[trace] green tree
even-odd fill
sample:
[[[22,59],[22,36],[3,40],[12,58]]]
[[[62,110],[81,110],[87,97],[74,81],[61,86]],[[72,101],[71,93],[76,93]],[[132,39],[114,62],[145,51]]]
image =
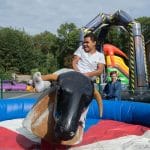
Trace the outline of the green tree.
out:
[[[59,26],[61,27],[57,30],[58,36],[58,42],[59,48],[57,52],[57,56],[58,62],[60,66],[59,66],[60,68],[64,67],[68,67],[71,65],[66,63],[66,62],[70,62],[71,57],[73,54],[73,53],[77,48],[79,44],[79,30],[74,23],[66,23]]]
[[[38,35],[33,36],[33,40],[35,49],[36,49],[40,50],[42,54],[41,53],[42,60],[40,61],[42,61],[39,66],[41,72],[46,73],[53,72],[57,70],[58,69],[57,66],[57,60],[56,55],[58,54],[56,54],[58,50],[59,47],[57,43],[58,39],[55,35],[47,31],[44,32],[40,34],[36,34]]]
[[[150,41],[150,17],[140,17],[135,20],[139,21],[141,23],[141,27],[143,35],[145,39],[145,41],[146,43],[149,39]]]
[[[6,72],[11,70],[16,72],[23,73],[29,73],[31,68],[34,68],[36,65],[36,53],[34,52],[33,41],[32,43],[32,38],[24,32],[23,31],[19,31],[11,28],[1,28],[0,31],[0,60],[1,68]]]
[[[56,35],[53,34],[47,31],[44,32],[40,34],[36,34],[38,35],[33,36],[33,40],[35,48],[40,49],[44,54],[53,53],[55,55],[56,52],[58,48],[57,43],[57,39]]]

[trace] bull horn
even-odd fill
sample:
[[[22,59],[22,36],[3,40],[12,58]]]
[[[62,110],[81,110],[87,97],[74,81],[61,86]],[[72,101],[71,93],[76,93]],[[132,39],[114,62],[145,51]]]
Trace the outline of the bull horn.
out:
[[[58,75],[56,74],[50,74],[46,75],[42,75],[42,79],[45,81],[56,81],[58,79]]]
[[[102,117],[103,111],[102,97],[101,96],[99,92],[95,89],[94,90],[94,97],[97,101],[99,108],[100,117]]]

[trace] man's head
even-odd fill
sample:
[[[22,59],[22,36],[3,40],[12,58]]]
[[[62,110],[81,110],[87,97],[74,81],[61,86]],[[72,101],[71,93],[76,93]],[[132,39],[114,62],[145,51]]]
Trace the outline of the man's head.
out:
[[[95,52],[96,48],[96,38],[94,34],[93,33],[89,33],[85,35],[84,38],[83,47],[86,53],[87,52]]]
[[[111,70],[110,75],[112,81],[116,81],[118,77],[118,75],[117,71],[112,71]]]

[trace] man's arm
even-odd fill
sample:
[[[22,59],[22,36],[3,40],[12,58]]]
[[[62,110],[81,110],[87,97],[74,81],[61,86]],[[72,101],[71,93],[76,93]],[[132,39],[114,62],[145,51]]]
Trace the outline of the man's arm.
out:
[[[77,64],[80,59],[80,57],[76,55],[74,55],[72,63],[72,66],[75,71],[79,71],[78,66],[77,68]]]
[[[97,70],[95,71],[90,72],[86,73],[84,73],[86,76],[91,77],[96,76],[100,76],[103,71],[105,65],[100,63],[99,63],[97,67]]]

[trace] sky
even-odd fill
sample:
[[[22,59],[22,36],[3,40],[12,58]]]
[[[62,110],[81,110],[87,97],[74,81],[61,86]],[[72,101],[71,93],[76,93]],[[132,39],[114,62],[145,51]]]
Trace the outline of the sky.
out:
[[[150,0],[0,0],[0,27],[11,27],[19,30],[23,30],[27,33],[31,35],[39,34],[40,33],[46,31],[48,31],[55,34],[57,33],[57,29],[59,28],[61,24],[68,23],[73,23],[79,28],[84,26],[100,13],[112,14],[116,12],[118,10],[122,10],[128,13],[131,17],[136,18],[144,16],[150,17]]]

